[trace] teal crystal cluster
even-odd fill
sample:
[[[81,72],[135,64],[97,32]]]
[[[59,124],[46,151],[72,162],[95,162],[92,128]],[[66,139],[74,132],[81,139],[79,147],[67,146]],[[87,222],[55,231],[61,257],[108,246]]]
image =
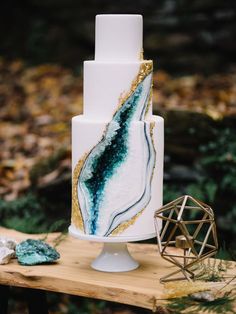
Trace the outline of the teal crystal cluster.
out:
[[[100,206],[104,196],[104,190],[105,186],[109,180],[124,161],[128,153],[128,141],[130,124],[134,115],[137,110],[137,105],[142,92],[142,85],[140,84],[137,89],[121,108],[114,116],[106,131],[103,141],[100,143],[100,147],[96,147],[89,156],[90,158],[87,163],[87,173],[82,172],[80,179],[80,183],[83,185],[87,192],[87,197],[89,200],[91,217],[88,222],[90,234],[96,234],[97,224]]]
[[[20,264],[29,266],[34,265],[46,263],[50,263],[54,262],[58,259],[60,258],[60,254],[52,247],[43,241],[41,240],[28,239],[16,245],[16,257],[17,257]]]

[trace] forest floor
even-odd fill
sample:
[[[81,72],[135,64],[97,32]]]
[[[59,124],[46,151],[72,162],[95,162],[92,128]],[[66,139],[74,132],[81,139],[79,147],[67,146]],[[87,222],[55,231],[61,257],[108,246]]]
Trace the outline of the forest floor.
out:
[[[71,118],[75,115],[82,113],[82,78],[74,75],[70,70],[57,65],[47,64],[27,68],[22,61],[7,62],[0,58],[0,142],[1,146],[0,155],[0,197],[7,201],[14,200],[27,191],[32,183],[42,186],[58,178],[62,173],[70,168],[70,153],[71,149],[70,138],[70,132]],[[236,115],[236,73],[214,75],[207,77],[196,75],[175,78],[162,71],[154,73],[154,111],[163,110],[191,111],[206,114],[215,120],[219,120],[228,115]],[[57,168],[34,181],[34,166],[41,161],[51,157],[60,151],[60,162]]]

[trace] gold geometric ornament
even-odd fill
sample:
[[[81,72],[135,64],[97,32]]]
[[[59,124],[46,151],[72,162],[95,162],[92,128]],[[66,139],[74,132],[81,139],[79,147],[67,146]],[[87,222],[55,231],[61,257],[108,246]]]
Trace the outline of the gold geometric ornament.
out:
[[[204,259],[214,255],[217,251],[218,245],[216,227],[213,210],[210,206],[188,195],[185,195],[167,204],[155,212],[154,218],[157,235],[158,249],[163,258],[178,267],[178,269],[160,279],[163,282],[174,280],[186,279],[190,281],[194,278],[194,266]],[[184,277],[176,277],[179,273],[183,273]],[[162,229],[158,222],[162,221]]]

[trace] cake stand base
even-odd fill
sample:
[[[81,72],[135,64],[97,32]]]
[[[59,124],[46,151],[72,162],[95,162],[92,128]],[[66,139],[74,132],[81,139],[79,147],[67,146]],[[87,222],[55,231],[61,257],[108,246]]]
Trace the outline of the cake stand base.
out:
[[[91,267],[96,270],[107,272],[123,272],[132,270],[136,269],[139,265],[131,256],[128,250],[127,246],[127,242],[131,242],[136,241],[148,239],[155,237],[155,233],[127,237],[123,236],[118,236],[106,237],[90,235],[83,234],[76,229],[72,224],[69,228],[69,234],[74,237],[78,238],[78,239],[104,243],[103,248],[101,252],[97,258],[92,262]]]
[[[106,272],[121,272],[130,271],[135,269],[139,266],[138,262],[133,259],[128,250],[127,245],[126,243],[104,243],[104,245],[102,251],[96,259],[91,263],[91,267],[96,270]]]

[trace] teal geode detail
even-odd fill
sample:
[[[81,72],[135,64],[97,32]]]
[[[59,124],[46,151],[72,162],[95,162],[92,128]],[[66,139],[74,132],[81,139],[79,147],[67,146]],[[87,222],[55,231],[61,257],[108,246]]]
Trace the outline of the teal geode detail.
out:
[[[102,151],[98,151],[92,158],[92,163],[87,165],[90,169],[90,173],[89,177],[81,175],[80,182],[85,188],[89,197],[91,218],[87,223],[90,225],[90,234],[96,234],[99,209],[103,196],[104,187],[119,167],[124,161],[128,152],[128,133],[131,121],[137,109],[138,101],[142,93],[143,87],[141,83],[131,96],[117,112],[108,126],[104,140],[105,142]]]
[[[102,232],[104,236],[108,236],[114,229],[118,220],[122,221],[122,215],[131,208],[125,208],[119,213],[115,217],[111,217],[111,223],[105,231],[99,230],[98,221],[101,207],[106,195],[106,187],[111,179],[118,172],[119,168],[125,161],[129,153],[129,147],[130,129],[132,121],[139,121],[142,123],[143,135],[148,152],[148,156],[146,162],[147,168],[153,169],[155,161],[153,157],[155,154],[149,131],[144,118],[150,95],[151,85],[151,73],[137,85],[133,92],[117,111],[108,125],[101,140],[90,152],[86,158],[78,179],[78,195],[80,195],[80,202],[83,220],[86,234],[95,235]],[[139,203],[145,198],[146,205],[150,201],[150,196],[147,197],[147,189],[149,194],[149,184],[148,179],[150,175],[147,179],[147,186],[140,197]],[[132,204],[135,206],[139,204]]]
[[[18,258],[18,262],[23,265],[28,265],[28,266],[46,263],[51,263],[55,261],[60,258],[60,255],[56,250],[46,243],[44,241],[31,239],[27,239],[16,246],[16,257]]]

